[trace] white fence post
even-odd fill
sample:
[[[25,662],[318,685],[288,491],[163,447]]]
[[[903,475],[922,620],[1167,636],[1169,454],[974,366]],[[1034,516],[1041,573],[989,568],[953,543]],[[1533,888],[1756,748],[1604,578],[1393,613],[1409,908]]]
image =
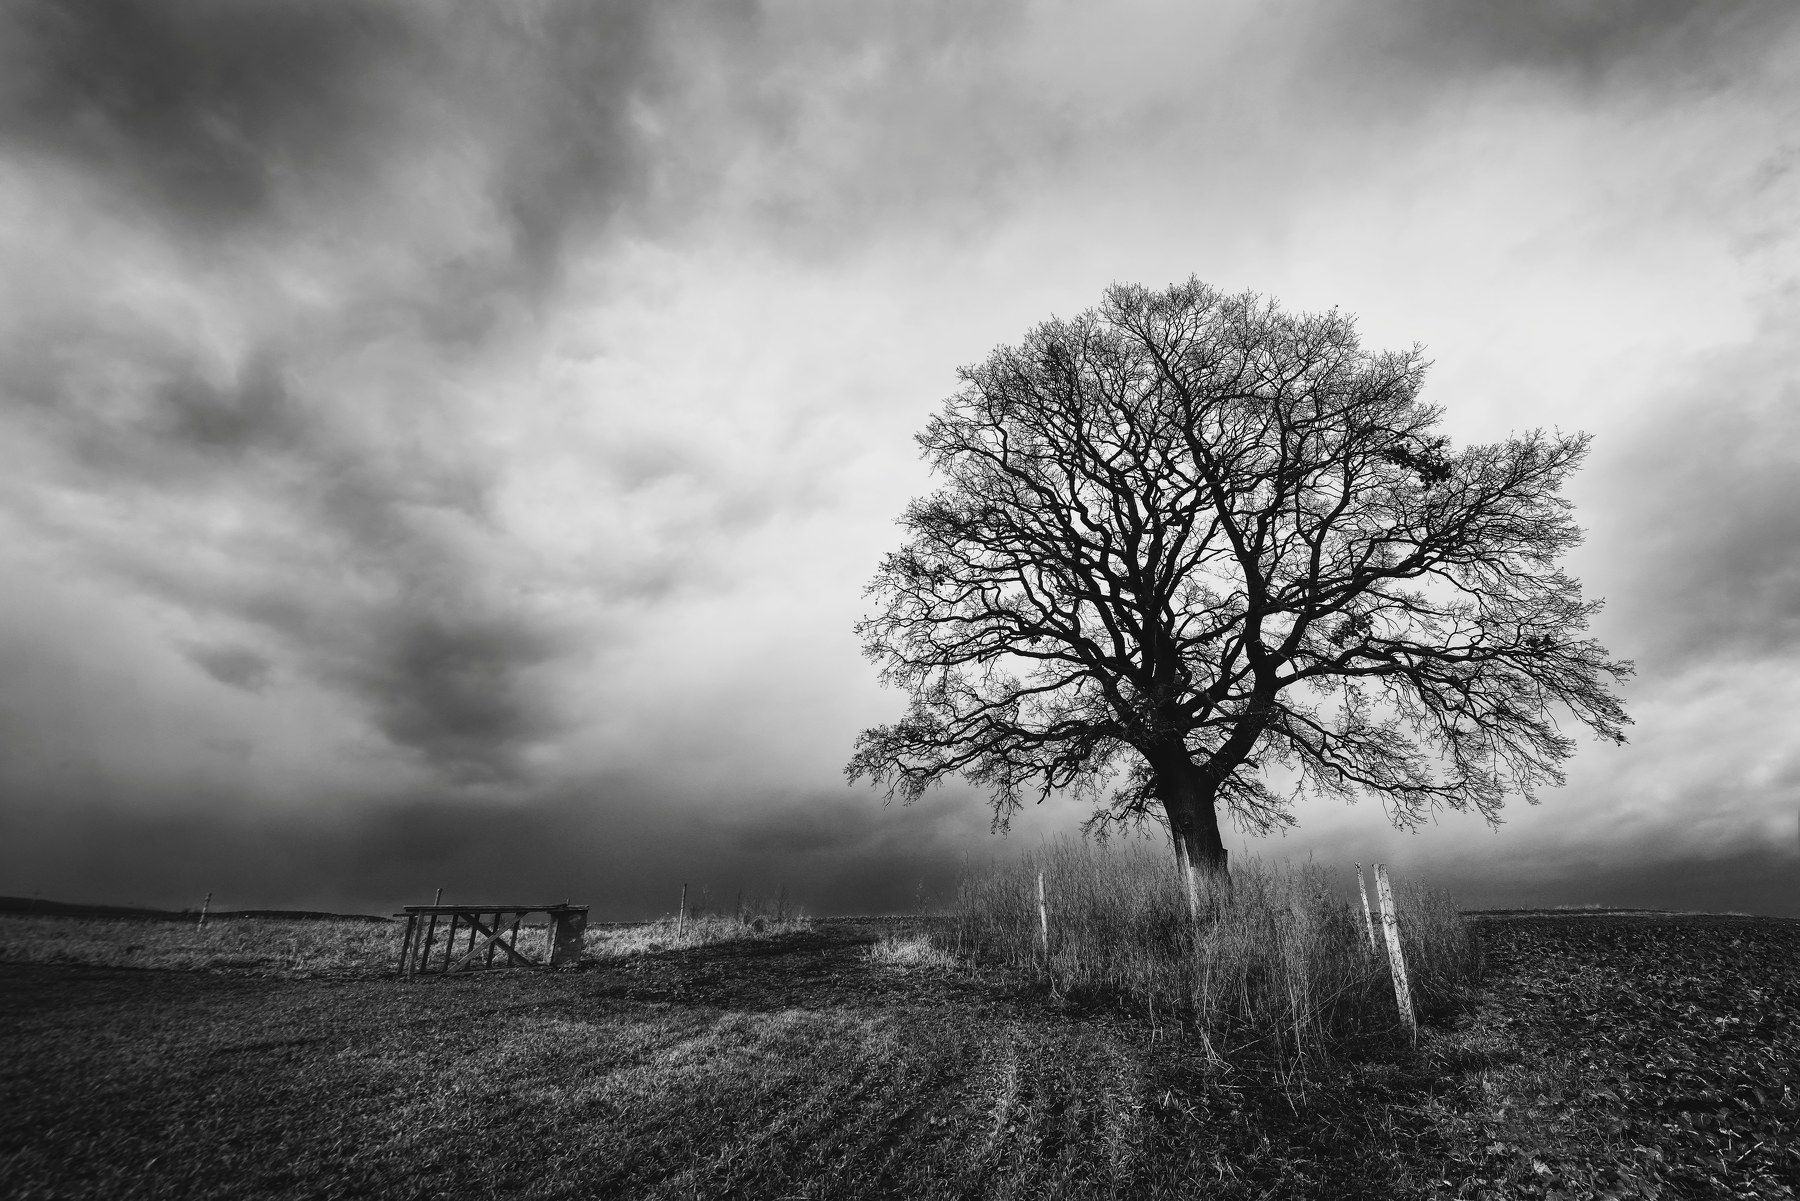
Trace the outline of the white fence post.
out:
[[[1416,1041],[1417,1031],[1402,948],[1396,910],[1385,866],[1377,862],[1375,866],[1378,894],[1383,926],[1399,1011],[1411,1037]]]
[[[1365,930],[1371,952],[1377,951],[1378,945],[1364,876],[1359,862],[1355,864],[1358,880],[1358,884],[1365,924]]]
[[[1037,886],[1042,938],[1047,964],[1049,957],[1049,934],[1047,908],[1043,873],[1039,871],[1038,875]]]

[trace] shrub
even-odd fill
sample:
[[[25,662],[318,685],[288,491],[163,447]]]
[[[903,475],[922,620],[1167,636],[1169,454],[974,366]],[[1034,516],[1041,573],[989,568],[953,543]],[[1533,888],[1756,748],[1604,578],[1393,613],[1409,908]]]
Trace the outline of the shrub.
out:
[[[998,965],[1035,973],[1058,994],[1079,1002],[1120,1006],[1187,1026],[1222,1060],[1247,1052],[1294,1063],[1391,1042],[1401,1029],[1385,954],[1370,949],[1359,908],[1335,893],[1318,865],[1276,866],[1252,859],[1235,865],[1228,885],[1198,878],[1192,899],[1171,854],[1142,843],[1109,847],[1064,840],[962,881],[951,919],[934,934],[942,949],[966,963]],[[1448,898],[1418,886],[1402,886],[1396,898],[1415,1006],[1421,1012],[1439,1011],[1462,998],[1479,977],[1479,963],[1462,918]],[[1043,946],[1037,891],[1041,872],[1049,916],[1049,955]]]

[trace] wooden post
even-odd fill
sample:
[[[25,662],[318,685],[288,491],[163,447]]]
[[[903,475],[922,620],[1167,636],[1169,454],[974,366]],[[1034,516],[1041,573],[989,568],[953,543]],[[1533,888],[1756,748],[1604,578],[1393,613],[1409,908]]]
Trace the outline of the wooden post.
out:
[[[1412,1038],[1416,1041],[1417,1031],[1401,942],[1396,910],[1385,866],[1377,862],[1375,868],[1379,903],[1382,911],[1382,920],[1399,1012]]]
[[[446,935],[443,970],[448,973],[457,937],[458,925],[461,915],[453,911],[450,916],[450,925]]]
[[[509,955],[504,966],[508,968],[512,967],[515,962],[517,935],[524,916],[524,911],[516,911],[507,938],[507,944],[509,948],[514,948],[513,953]]]
[[[403,938],[403,942],[399,957],[398,975],[403,978],[408,974],[407,970],[414,937],[416,921],[416,915],[408,914],[406,927]]]
[[[210,905],[211,893],[208,892],[203,901],[203,905],[198,918],[197,929],[203,929],[206,923],[208,909]]]
[[[1039,871],[1037,881],[1037,888],[1042,939],[1047,962],[1049,958],[1050,945],[1046,897],[1043,873]]]
[[[1378,950],[1378,946],[1364,877],[1360,864],[1355,864],[1368,944],[1372,953]]]
[[[552,966],[579,963],[583,947],[584,934],[587,912],[562,908],[552,915],[552,949],[549,961]]]
[[[416,948],[417,954],[417,960],[414,969],[414,974],[427,969],[431,949],[434,938],[438,915],[434,912],[429,915],[429,919],[422,936],[419,940]]]
[[[680,904],[678,915],[678,935],[684,933],[687,911],[688,884],[684,882],[682,886]]]
[[[435,939],[435,933],[438,917],[437,913],[432,913],[424,927],[422,935],[415,944],[416,961],[412,969],[412,975],[428,970],[430,953]],[[433,907],[440,905],[443,891],[442,887],[438,887],[434,893]]]

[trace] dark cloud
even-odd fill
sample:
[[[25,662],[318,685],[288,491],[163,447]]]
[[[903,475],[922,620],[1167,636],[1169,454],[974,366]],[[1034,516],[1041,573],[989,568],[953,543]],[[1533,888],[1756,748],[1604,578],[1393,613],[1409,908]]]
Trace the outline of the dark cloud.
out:
[[[1788,846],[1743,846],[1715,854],[1684,853],[1676,847],[1660,851],[1597,849],[1591,854],[1555,854],[1531,862],[1521,856],[1484,863],[1461,863],[1455,871],[1422,867],[1437,884],[1450,889],[1467,908],[1509,908],[1539,906],[1611,906],[1800,917],[1800,896],[1793,882],[1800,877],[1800,841],[1791,840]],[[1800,811],[1796,812],[1795,834],[1800,840]]]
[[[487,508],[495,466],[457,432],[463,416],[427,372],[362,380],[360,395],[345,398],[339,364],[378,349],[377,363],[445,358],[434,342],[487,336],[508,295],[538,295],[555,282],[569,233],[614,214],[639,188],[632,105],[659,87],[658,20],[638,5],[532,4],[505,11],[472,4],[451,12],[404,4],[358,6],[106,3],[13,8],[1,39],[17,61],[0,96],[0,128],[22,177],[58,189],[69,176],[45,172],[52,159],[98,185],[107,211],[155,247],[153,263],[174,274],[161,294],[215,320],[211,331],[170,319],[143,288],[83,289],[51,273],[0,349],[6,399],[29,405],[22,448],[42,482],[98,498],[136,528],[94,528],[26,495],[42,532],[198,617],[251,624],[285,644],[300,672],[346,689],[366,705],[378,730],[458,779],[516,779],[519,749],[552,727],[517,678],[552,654],[552,635],[488,578],[495,535]],[[473,256],[421,244],[405,189],[389,197],[390,162],[420,148],[465,150],[494,228],[464,232]],[[337,229],[350,241],[321,264],[337,314],[295,307],[246,264],[221,256],[218,239],[282,260]],[[251,681],[243,666],[203,655],[195,661],[226,682]],[[361,278],[361,253],[399,257],[399,273]],[[229,336],[237,318],[249,323],[247,341]],[[82,267],[83,246],[62,247]]]
[[[0,141],[17,168],[53,164],[98,187],[108,209],[158,220],[205,262],[215,262],[224,246],[250,246],[274,236],[335,236],[380,256],[416,236],[409,225],[430,197],[418,191],[419,152],[439,153],[453,173],[475,172],[496,234],[425,255],[434,283],[415,292],[357,297],[365,321],[378,325],[399,318],[449,342],[485,334],[515,300],[532,301],[559,278],[569,237],[603,224],[647,199],[655,165],[645,124],[682,79],[681,55],[742,19],[693,6],[534,0],[519,5],[358,3],[108,0],[77,4],[30,0],[0,15]]]
[[[654,40],[654,9],[627,3],[613,4],[602,20],[591,5],[575,3],[546,8],[530,34],[501,53],[512,60],[499,68],[528,80],[516,131],[504,147],[497,175],[501,202],[515,232],[515,250],[522,271],[535,277],[555,271],[575,214],[607,212],[604,198],[633,196],[647,167],[632,129],[630,106],[635,98],[649,106],[667,62],[665,52]]]
[[[384,736],[459,781],[519,780],[522,750],[558,725],[522,679],[558,651],[557,636],[502,579],[508,554],[490,508],[497,463],[468,437],[469,406],[441,393],[446,376],[477,361],[511,315],[546,298],[563,274],[573,238],[585,246],[647,193],[657,107],[682,84],[681,55],[744,19],[696,7],[546,0],[518,5],[148,3],[112,0],[88,5],[25,4],[0,17],[9,70],[0,84],[0,147],[22,178],[61,195],[75,179],[91,185],[101,211],[145,245],[149,273],[78,286],[51,267],[0,350],[6,398],[22,402],[40,481],[138,515],[105,529],[24,495],[41,532],[198,618],[251,627],[280,645],[299,673],[349,692]],[[652,482],[677,466],[670,457],[623,465],[626,486]],[[690,565],[669,562],[632,590],[662,596]],[[302,302],[264,270],[270,264],[301,263]],[[199,320],[184,322],[158,306],[174,301]],[[87,268],[82,245],[66,245],[73,267]],[[252,679],[228,663],[218,679]]]
[[[1708,354],[1690,367],[1691,378],[1669,395],[1643,408],[1636,423],[1599,446],[1591,491],[1603,501],[1583,512],[1590,525],[1591,555],[1610,579],[1608,625],[1619,632],[1620,653],[1634,656],[1648,675],[1662,676],[1706,663],[1750,662],[1800,653],[1800,513],[1795,482],[1800,479],[1800,376],[1793,370],[1795,343],[1786,305],[1769,315],[1761,335],[1745,345]]]
[[[795,825],[792,813],[763,817],[754,808],[767,798],[739,798],[747,812],[735,818],[641,780],[617,776],[537,797],[525,804],[418,795],[315,802],[306,812],[248,809],[206,794],[176,805],[163,798],[86,793],[59,798],[56,808],[17,811],[0,862],[4,892],[44,891],[57,899],[179,907],[211,890],[216,906],[325,908],[384,913],[444,890],[448,901],[529,902],[568,899],[593,906],[596,921],[628,921],[673,912],[685,883],[692,903],[731,904],[738,895],[772,897],[782,889],[813,914],[927,911],[950,903],[960,876],[1025,849],[1028,843],[988,835],[984,811],[971,797],[946,798],[941,806],[884,807],[867,792],[822,793],[804,802],[814,821]],[[1487,852],[1469,848],[1412,858],[1404,847],[1371,853],[1340,845],[1321,863],[1341,881],[1351,857],[1386,859],[1399,877],[1447,889],[1466,908],[1605,905],[1800,916],[1793,880],[1800,869],[1800,845],[1741,844],[1711,852],[1635,847],[1519,847],[1500,835]],[[1235,853],[1266,857],[1290,853],[1279,843],[1254,843]],[[817,827],[838,832],[818,840]]]
[[[139,360],[130,391],[95,404],[73,389],[38,422],[67,458],[60,482],[129,507],[125,526],[92,528],[42,506],[35,523],[82,559],[209,624],[223,623],[277,644],[300,673],[347,692],[364,706],[377,730],[456,780],[518,779],[521,750],[557,729],[557,720],[521,679],[561,650],[558,633],[492,579],[497,538],[488,513],[489,482],[495,467],[435,439],[410,444],[358,436],[354,420],[272,351],[253,355],[232,381],[211,380],[196,369],[161,371]],[[190,658],[220,681],[254,690],[270,677],[245,656],[262,652],[189,649]]]
[[[563,720],[524,679],[530,669],[553,659],[564,646],[549,632],[511,613],[439,614],[402,605],[383,614],[368,633],[368,659],[343,666],[352,685],[370,703],[377,725],[394,743],[420,750],[431,763],[454,777],[475,780],[520,780],[523,772],[521,756],[529,746],[558,732]]]
[[[528,805],[425,794],[316,801],[303,813],[246,808],[215,795],[172,806],[165,799],[90,794],[61,798],[55,811],[21,815],[13,841],[0,851],[0,881],[28,895],[48,882],[79,900],[178,906],[210,890],[216,905],[339,908],[381,913],[445,890],[446,900],[523,902],[567,899],[595,906],[596,921],[636,920],[674,911],[685,883],[692,902],[729,906],[739,894],[772,898],[781,890],[814,914],[897,912],[946,903],[973,844],[986,851],[994,845],[977,808],[884,807],[866,793],[838,792],[813,799],[814,813],[829,825],[842,813],[860,833],[838,846],[801,848],[755,835],[763,820],[751,813],[732,819],[642,780],[616,776],[533,798]]]
[[[342,172],[369,170],[370,132],[387,123],[379,76],[394,59],[419,49],[404,8],[369,5],[316,5],[284,0],[251,4],[206,0],[172,5],[146,0],[88,0],[74,5],[41,0],[8,7],[3,41],[9,47],[0,110],[0,131],[31,148],[105,175],[123,202],[156,204],[170,217],[202,229],[233,225],[263,216],[279,192]]]
[[[30,346],[19,348],[13,382],[36,381],[28,393],[49,410],[42,423],[88,484],[98,490],[123,491],[136,487],[188,491],[211,489],[266,466],[270,457],[303,457],[318,448],[314,432],[291,392],[278,354],[255,351],[228,376],[214,375],[173,345],[136,347],[107,339],[103,330],[90,328],[46,348],[49,362],[19,363],[38,351]],[[84,368],[103,364],[123,371],[130,383],[99,384],[82,378]],[[87,356],[83,367],[67,367],[72,351]]]
[[[1031,26],[1031,6],[1019,3],[959,4],[951,0],[922,0],[918,3],[833,11],[775,6],[759,9],[738,28],[707,39],[709,53],[697,61],[715,81],[675,106],[684,142],[664,144],[666,174],[657,201],[672,215],[685,216],[722,202],[792,260],[811,262],[833,259],[899,229],[928,230],[931,238],[973,239],[1065,165],[1072,133],[1084,123],[1076,107],[1058,102],[1018,77],[1022,65],[1014,54]]]
[[[1433,75],[1470,76],[1499,71],[1527,71],[1588,88],[1618,81],[1655,83],[1660,88],[1719,85],[1737,79],[1758,42],[1781,28],[1794,29],[1798,19],[1792,5],[1776,0],[1726,5],[1697,5],[1680,0],[1477,0],[1445,5],[1425,0],[1398,0],[1379,21],[1366,21],[1366,11],[1355,15],[1364,45],[1378,54],[1384,51]]]
[[[266,687],[272,676],[273,664],[260,653],[242,646],[193,644],[186,648],[189,659],[214,679],[231,687],[250,692],[260,692]]]
[[[963,808],[979,812],[967,796],[940,793],[909,807],[887,805],[865,789],[850,793],[837,789],[827,792],[762,802],[745,814],[723,816],[731,844],[746,852],[792,857],[859,855],[878,850],[900,829],[910,826],[935,826],[953,817]]]
[[[235,457],[262,447],[287,442],[300,434],[299,423],[278,364],[267,357],[251,357],[232,386],[222,387],[191,372],[157,387],[152,419],[165,423],[159,433],[164,440],[212,454]]]

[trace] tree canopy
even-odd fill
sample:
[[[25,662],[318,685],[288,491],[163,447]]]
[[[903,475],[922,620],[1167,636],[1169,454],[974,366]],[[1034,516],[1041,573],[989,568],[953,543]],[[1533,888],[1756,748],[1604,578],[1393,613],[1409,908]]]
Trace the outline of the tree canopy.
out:
[[[1256,294],[1228,295],[1193,279],[1160,292],[1117,284],[1095,311],[1046,323],[959,373],[961,385],[917,438],[941,486],[903,511],[904,546],[885,557],[868,589],[876,608],[856,628],[882,679],[910,696],[903,718],[862,732],[846,771],[908,801],[955,774],[990,792],[997,826],[1029,799],[1068,789],[1093,800],[1091,825],[1166,820],[1179,855],[1223,871],[1219,809],[1255,833],[1291,824],[1299,796],[1379,794],[1395,824],[1412,825],[1439,808],[1474,809],[1495,822],[1505,798],[1558,782],[1575,745],[1561,724],[1569,719],[1619,743],[1629,719],[1612,687],[1632,671],[1585,632],[1598,607],[1558,563],[1581,538],[1561,489],[1587,453],[1588,435],[1537,431],[1455,450],[1440,429],[1441,410],[1419,399],[1426,366],[1421,350],[1368,353],[1347,315],[1291,314]]]

